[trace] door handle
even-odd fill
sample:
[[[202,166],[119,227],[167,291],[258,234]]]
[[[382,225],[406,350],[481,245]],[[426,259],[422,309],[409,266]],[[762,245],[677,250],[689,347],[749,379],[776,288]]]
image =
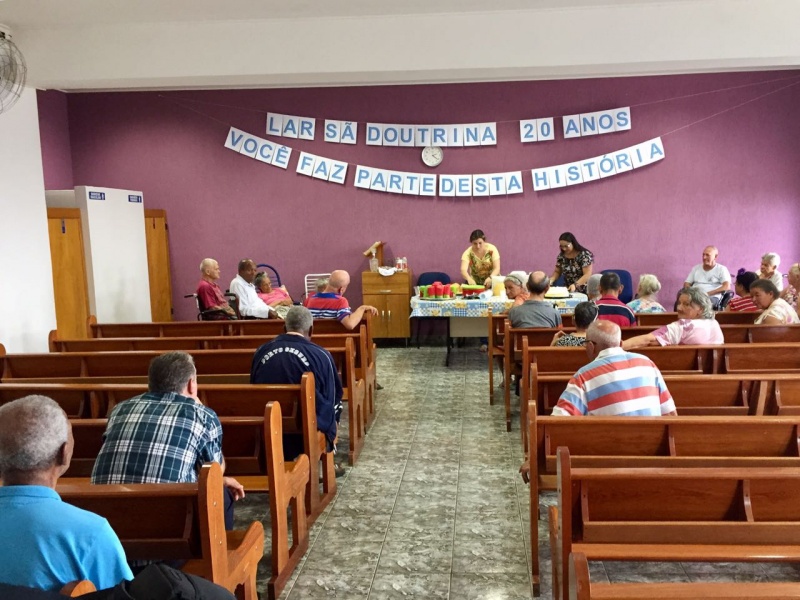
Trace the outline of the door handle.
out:
[[[391,320],[391,312],[389,309],[388,314],[388,320]]]

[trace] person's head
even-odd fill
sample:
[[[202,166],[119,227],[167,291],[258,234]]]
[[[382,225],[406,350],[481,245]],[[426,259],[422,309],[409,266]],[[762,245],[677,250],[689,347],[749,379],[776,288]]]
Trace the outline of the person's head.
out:
[[[586,351],[592,361],[601,351],[610,348],[620,347],[621,343],[621,328],[615,323],[604,320],[599,320],[592,323],[587,327],[586,342]]]
[[[750,285],[750,294],[755,304],[763,310],[768,308],[781,294],[773,282],[767,279],[758,279]]]
[[[534,271],[529,275],[526,286],[531,295],[541,297],[546,293],[550,286],[549,279],[545,273],[541,271]]]
[[[703,291],[695,287],[688,287],[680,290],[677,303],[676,309],[679,319],[709,319],[714,318],[714,314],[713,305],[708,295]]]
[[[200,265],[200,270],[202,277],[211,281],[219,280],[220,276],[220,269],[217,261],[210,258],[205,258]]]
[[[194,398],[197,396],[197,374],[193,358],[190,354],[180,351],[175,351],[162,354],[151,361],[148,371],[148,390],[152,393],[175,393]]]
[[[602,274],[599,282],[600,292],[602,296],[609,296],[618,297],[623,288],[618,274],[614,272],[607,272]]]
[[[590,324],[596,320],[599,313],[599,309],[595,303],[588,301],[579,303],[575,306],[573,318],[577,332],[586,331]]]
[[[577,241],[575,236],[570,232],[564,232],[559,237],[559,247],[562,254],[582,251],[586,249]]]
[[[523,271],[513,271],[505,277],[504,283],[506,294],[509,299],[514,299],[526,289],[526,284],[529,276]]]
[[[315,284],[317,292],[324,292],[324,291],[329,284],[329,278],[325,277],[322,277],[317,279]]]
[[[597,300],[600,296],[600,281],[603,275],[599,274],[592,274],[587,281],[587,295],[590,300]]]
[[[482,230],[478,229],[473,231],[470,235],[470,241],[472,248],[474,252],[479,252],[483,249],[483,245],[486,240],[486,235]]]
[[[300,306],[292,306],[287,313],[284,322],[284,328],[287,333],[296,333],[310,339],[313,325],[313,317],[311,313],[306,307]]]
[[[259,290],[261,293],[268,294],[272,291],[271,282],[267,273],[262,271],[257,273],[256,274],[253,282],[257,290]]]
[[[651,274],[640,274],[637,292],[639,298],[644,298],[655,297],[661,288],[661,284],[655,275]]]
[[[717,248],[714,246],[707,246],[703,251],[702,258],[703,262],[703,266],[710,268],[714,267],[716,263],[716,259],[719,253]]]
[[[735,291],[738,296],[742,297],[749,296],[750,288],[753,282],[758,279],[758,274],[742,269],[737,273],[735,281]]]
[[[795,263],[789,268],[788,273],[788,280],[790,285],[796,289],[800,290],[800,263]]]
[[[243,279],[249,283],[253,283],[254,278],[256,273],[256,266],[255,262],[251,259],[242,259],[238,264],[238,273]]]
[[[350,277],[348,272],[344,270],[335,270],[330,274],[326,290],[334,292],[343,295],[345,292],[350,282]]]
[[[74,445],[71,429],[67,416],[61,407],[50,398],[38,395],[32,395],[8,403],[0,407],[0,473],[6,485],[43,485],[54,487],[57,479],[66,471],[69,465]]]
[[[762,277],[767,278],[772,276],[780,264],[780,256],[776,253],[766,253],[761,258],[760,272]]]

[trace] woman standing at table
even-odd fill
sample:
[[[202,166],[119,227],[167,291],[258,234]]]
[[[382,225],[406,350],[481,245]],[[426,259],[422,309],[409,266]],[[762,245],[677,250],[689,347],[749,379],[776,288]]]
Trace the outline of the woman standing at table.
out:
[[[499,275],[500,271],[500,255],[496,247],[486,241],[486,236],[482,230],[474,230],[470,236],[471,246],[464,251],[461,258],[461,275],[468,284],[491,286],[491,277]]]
[[[555,283],[562,274],[564,276],[565,286],[571,292],[576,291],[585,293],[586,283],[592,274],[593,254],[579,243],[573,234],[565,231],[559,238],[560,253],[557,258],[555,269],[550,278],[551,285]]]

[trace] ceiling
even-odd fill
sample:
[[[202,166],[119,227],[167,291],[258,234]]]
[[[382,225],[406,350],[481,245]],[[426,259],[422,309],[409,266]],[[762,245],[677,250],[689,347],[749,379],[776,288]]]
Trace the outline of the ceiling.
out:
[[[8,25],[28,64],[28,83],[35,87],[75,91],[371,85],[596,77],[761,69],[790,69],[800,67],[800,38],[795,28],[800,19],[800,0],[209,0],[0,0],[0,24]]]

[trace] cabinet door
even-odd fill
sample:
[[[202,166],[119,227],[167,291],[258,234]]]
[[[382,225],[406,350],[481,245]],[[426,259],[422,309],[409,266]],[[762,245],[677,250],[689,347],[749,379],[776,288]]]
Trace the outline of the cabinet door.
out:
[[[388,323],[387,319],[388,299],[393,296],[386,294],[365,294],[363,297],[364,304],[373,306],[377,309],[378,314],[372,318],[373,338],[383,338],[388,337]]]
[[[48,208],[47,213],[51,255],[57,329],[59,338],[83,338],[87,336],[86,323],[89,313],[89,306],[80,209]]]
[[[167,222],[165,210],[149,209],[145,211],[145,226],[149,273],[150,296],[152,320],[155,322],[172,320],[172,296]]]
[[[410,337],[410,322],[409,318],[410,312],[410,301],[407,295],[394,294],[386,297],[387,321],[387,337],[398,338],[406,338]]]

